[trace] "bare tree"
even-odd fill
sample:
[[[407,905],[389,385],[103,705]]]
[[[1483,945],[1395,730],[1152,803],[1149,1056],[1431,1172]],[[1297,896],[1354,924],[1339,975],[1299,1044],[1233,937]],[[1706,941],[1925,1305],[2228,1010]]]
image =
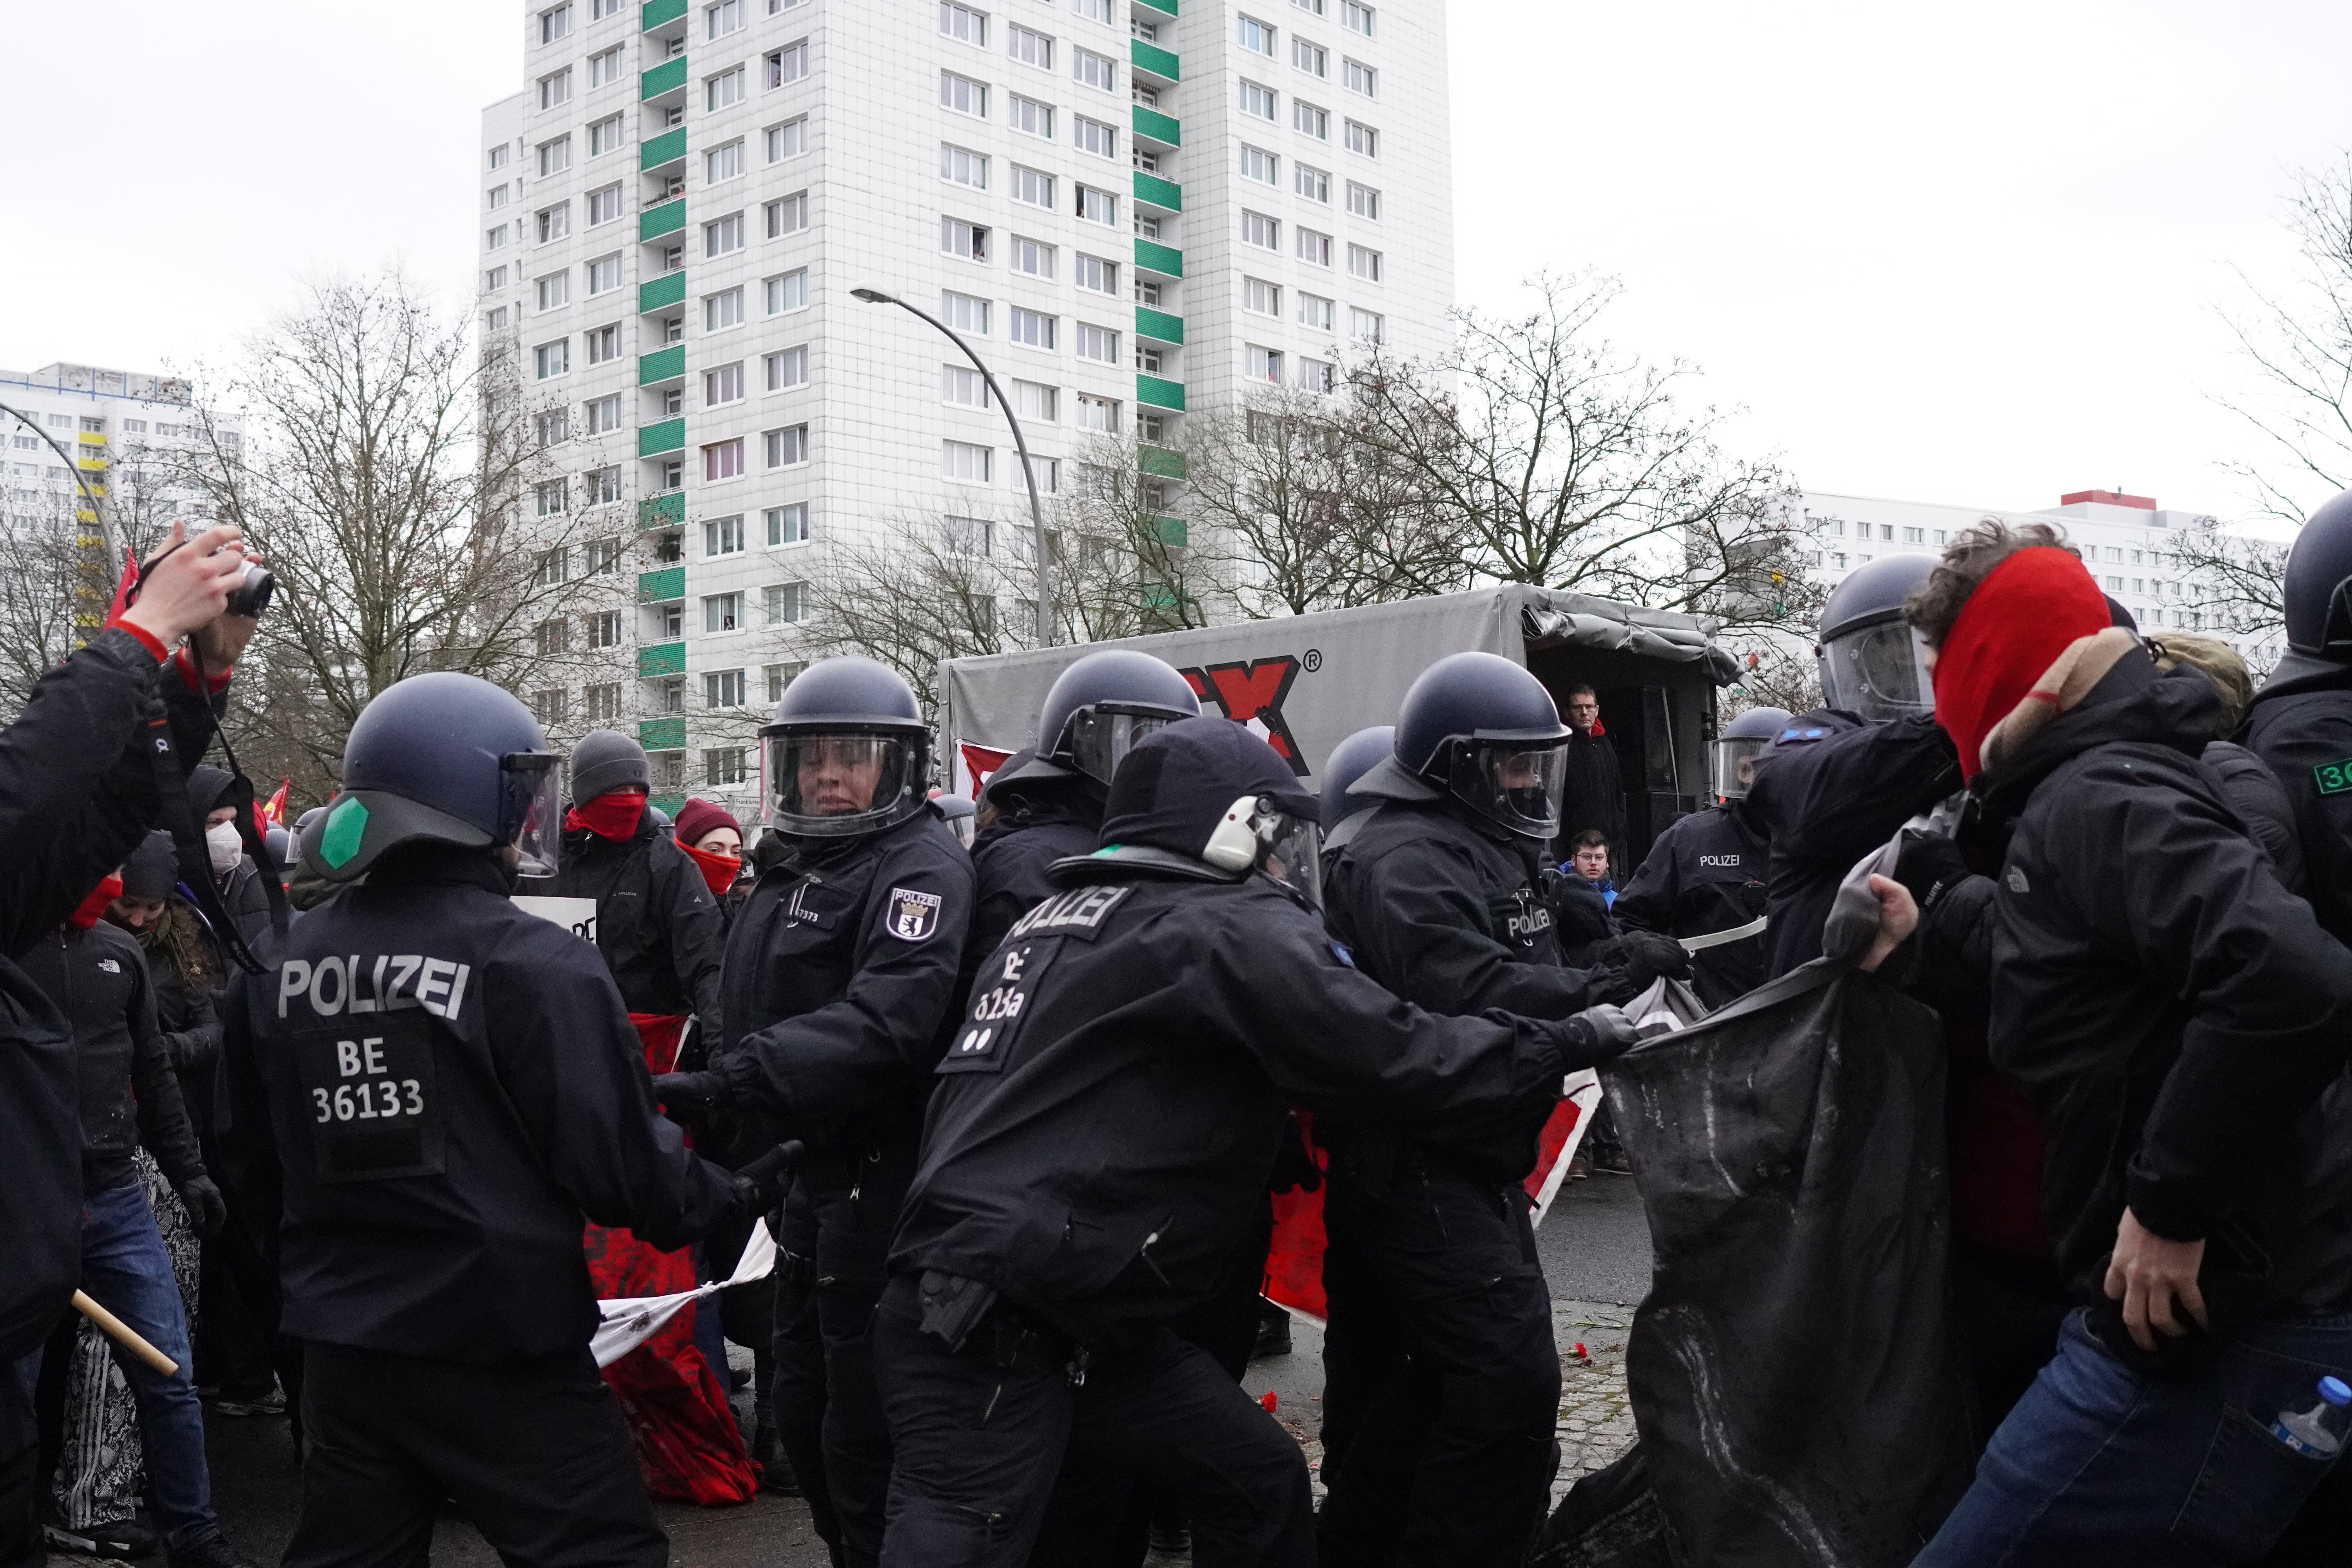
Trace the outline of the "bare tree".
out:
[[[901,516],[879,537],[835,540],[812,582],[805,622],[778,631],[773,651],[803,658],[859,653],[891,667],[914,690],[927,716],[937,712],[937,664],[944,658],[1007,652],[1027,645],[1022,633],[1034,619],[1007,608],[1029,571],[1011,555],[1011,542],[990,520]]]
[[[1456,347],[1443,362],[1426,365],[1376,356],[1356,373],[1367,438],[1409,472],[1424,505],[1456,520],[1466,547],[1465,565],[1479,577],[1591,591],[1653,606],[1695,608],[1724,602],[1765,617],[1800,618],[1795,600],[1754,593],[1755,583],[1792,555],[1799,529],[1790,479],[1774,461],[1728,458],[1717,443],[1727,414],[1684,404],[1684,388],[1697,373],[1683,361],[1650,365],[1600,337],[1600,319],[1621,290],[1615,280],[1586,274],[1534,279],[1540,303],[1530,314],[1505,321],[1461,310]]]

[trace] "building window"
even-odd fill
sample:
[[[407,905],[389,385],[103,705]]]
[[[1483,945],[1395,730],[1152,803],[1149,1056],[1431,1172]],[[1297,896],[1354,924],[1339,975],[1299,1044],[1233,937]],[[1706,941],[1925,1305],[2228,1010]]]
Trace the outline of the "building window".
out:
[[[541,13],[539,18],[539,42],[542,47],[555,42],[571,32],[572,21],[572,6],[565,4]]]
[[[1056,317],[1014,305],[1010,310],[1008,338],[1014,342],[1047,350],[1056,347]]]
[[[944,473],[949,479],[967,483],[985,484],[991,482],[992,472],[992,447],[957,441],[946,441],[942,443]]]
[[[485,249],[495,250],[501,247],[507,243],[509,233],[509,226],[499,225],[486,231]]]
[[[1368,97],[1377,97],[1377,71],[1373,67],[1349,58],[1345,63],[1345,85],[1349,89]]]
[[[1048,424],[1058,421],[1058,388],[1052,386],[1016,379],[1012,383],[1015,416],[1031,423]]]
[[[768,88],[774,89],[804,79],[809,73],[809,56],[807,41],[803,40],[770,53],[765,58],[765,83]]]
[[[987,84],[943,69],[940,74],[940,102],[954,111],[982,118],[987,117]]]
[[[1381,195],[1380,190],[1349,181],[1347,185],[1348,209],[1352,215],[1373,221],[1379,221],[1381,216]]]
[[[621,351],[619,328],[617,322],[594,329],[583,334],[587,348],[587,360],[592,365],[618,358]]]
[[[739,325],[743,318],[743,289],[740,287],[704,297],[705,331],[714,331]]]
[[[1080,219],[1115,226],[1118,222],[1118,198],[1114,193],[1081,184],[1076,187],[1076,215]]]
[[[1088,20],[1108,24],[1113,21],[1109,0],[1076,0],[1076,9],[1080,16]]]
[[[502,143],[488,149],[488,167],[493,171],[505,166],[508,161],[509,151],[509,144]]]
[[[806,268],[796,268],[792,271],[765,280],[764,287],[767,313],[771,315],[804,307],[808,304],[807,274]]]
[[[1008,191],[1014,201],[1051,208],[1055,204],[1055,181],[1053,175],[1015,163],[1009,166]]]
[[[1279,243],[1279,223],[1275,217],[1245,210],[1241,213],[1243,243],[1268,249],[1277,249]]]
[[[625,51],[622,47],[614,46],[590,57],[588,60],[588,86],[591,91],[622,79],[625,65]]]
[[[568,710],[567,692],[562,687],[533,691],[530,705],[535,721],[544,729],[551,729],[563,722]]]
[[[1383,257],[1380,251],[1351,243],[1348,247],[1349,270],[1351,276],[1367,281],[1379,282],[1382,278]]]
[[[536,214],[537,242],[544,244],[568,237],[570,230],[570,204],[564,201]]]
[[[1237,44],[1245,50],[1271,58],[1275,50],[1276,30],[1270,26],[1243,14],[1237,17]]]
[[[741,400],[744,395],[743,365],[740,363],[713,368],[704,372],[706,406],[712,406]]]
[[[625,215],[624,187],[617,183],[590,193],[586,199],[587,221],[590,227],[615,220]]]
[[[987,407],[988,400],[985,380],[979,371],[969,366],[942,365],[942,400],[949,404],[979,408]]]
[[[572,70],[567,68],[539,79],[539,108],[542,112],[551,110],[568,102],[572,94]]]
[[[806,618],[809,585],[803,581],[770,585],[763,589],[763,607],[769,624],[798,624]]]
[[[569,339],[565,338],[538,346],[534,351],[536,379],[544,379],[568,373],[570,367]]]
[[[712,149],[705,154],[707,184],[714,184],[744,174],[746,164],[744,142],[739,138],[721,146]]]
[[[617,466],[591,470],[583,477],[587,505],[614,504],[622,499],[621,472]],[[599,544],[590,544],[591,572],[604,569],[593,564],[598,558]],[[611,404],[615,425],[607,428],[617,427],[618,397],[604,400]],[[603,405],[590,405],[592,410]]]
[[[941,0],[939,10],[939,31],[944,36],[975,46],[986,47],[987,15],[951,0]]]
[[[584,617],[588,647],[592,648],[617,647],[621,639],[621,614],[616,610],[595,613]]]
[[[1271,121],[1276,119],[1276,95],[1273,89],[1243,79],[1239,85],[1239,109],[1242,113]]]
[[[1240,171],[1244,178],[1273,185],[1278,184],[1278,159],[1277,154],[1244,143],[1240,151]]]
[[[767,354],[764,359],[766,390],[774,392],[805,385],[808,382],[807,348],[803,345]]]
[[[743,247],[745,241],[745,228],[742,213],[737,212],[704,224],[706,258],[714,258]]]
[[[1296,68],[1318,78],[1328,77],[1328,53],[1322,47],[1294,36],[1293,51],[1293,63]]]
[[[614,152],[623,144],[624,128],[622,115],[614,115],[592,124],[587,129],[589,156],[593,159]]]
[[[1073,62],[1073,78],[1079,85],[1108,93],[1117,91],[1116,65],[1110,58],[1075,47],[1071,52]]]
[[[1252,379],[1279,385],[1282,379],[1282,353],[1278,351],[1254,345],[1245,345],[1245,374]]]
[[[1301,227],[1296,230],[1296,253],[1298,258],[1319,266],[1329,267],[1332,262],[1332,237],[1327,235]]]
[[[1318,140],[1328,140],[1328,121],[1329,118],[1326,110],[1294,99],[1294,129]]]
[[[941,177],[950,182],[981,190],[988,188],[988,160],[987,155],[948,143],[941,143]]]
[[[1379,132],[1375,128],[1350,120],[1346,122],[1346,145],[1349,151],[1368,157],[1378,158]]]
[[[737,592],[706,596],[702,600],[704,610],[704,628],[706,633],[731,632],[740,629],[742,620],[742,594]]]
[[[1084,431],[1116,435],[1119,428],[1119,404],[1118,400],[1081,393],[1077,399],[1077,426]]]
[[[1329,175],[1324,171],[1300,163],[1294,163],[1296,193],[1309,200],[1328,205],[1330,198],[1330,187]]]
[[[1008,121],[1013,130],[1049,140],[1054,138],[1054,106],[1016,94],[1008,94]]]
[[[806,503],[793,503],[783,506],[765,509],[766,543],[772,548],[804,542],[810,538]]]
[[[702,449],[704,459],[704,477],[706,481],[714,481],[740,477],[744,467],[744,441],[740,437],[704,446]]]
[[[1074,255],[1074,281],[1079,289],[1115,296],[1118,290],[1118,265],[1114,261],[1080,253]]]
[[[1358,4],[1356,0],[1342,0],[1341,14],[1344,26],[1368,37],[1374,35],[1375,10],[1372,6]]]
[[[746,781],[746,759],[748,748],[705,749],[703,752],[706,788],[741,784]],[[712,680],[723,678],[733,680],[734,697],[723,706],[735,707],[742,704],[742,671],[717,672],[706,678],[707,686]]]
[[[1082,116],[1073,115],[1073,143],[1078,151],[1108,159],[1116,159],[1118,155],[1118,132],[1114,126]]]
[[[1111,364],[1118,363],[1118,332],[1114,330],[1080,322],[1076,325],[1075,351],[1079,358]]]
[[[1161,349],[1138,340],[1135,350],[1135,367],[1138,371],[1151,375],[1157,376],[1164,374],[1164,354]]]
[[[1377,344],[1384,341],[1384,320],[1381,314],[1359,309],[1350,309],[1350,336],[1354,339]]]
[[[806,666],[802,662],[788,662],[763,666],[763,676],[767,700],[771,703],[780,702],[786,688]]]
[[[955,331],[983,336],[989,333],[991,300],[951,290],[944,290],[942,296],[942,316],[948,325]]]
[[[707,28],[706,40],[713,40],[740,30],[745,26],[742,0],[719,0],[719,4],[709,6],[706,11]]]
[[[1281,290],[1277,284],[1265,280],[1245,277],[1243,280],[1243,306],[1244,310],[1271,316],[1279,316],[1281,308]]]
[[[809,460],[809,439],[807,424],[803,423],[765,432],[763,437],[766,466],[771,468],[799,465]]]
[[[1028,275],[1051,279],[1056,275],[1056,247],[1034,240],[1015,237],[1012,241],[1010,259],[1013,270]]]
[[[502,184],[487,192],[488,209],[493,211],[499,209],[505,205],[509,198],[510,186],[507,184]]]
[[[564,480],[558,479],[541,483],[534,487],[536,514],[540,517],[561,516],[566,510],[566,484]],[[560,413],[555,417],[561,419]]]
[[[484,288],[486,292],[494,292],[502,290],[507,287],[509,277],[509,268],[502,265],[488,271],[485,275]]]
[[[1299,361],[1297,382],[1302,388],[1316,393],[1330,393],[1337,385],[1337,368],[1329,363],[1302,356]]]
[[[560,406],[536,415],[534,424],[537,444],[541,449],[568,441],[570,434],[568,408]],[[554,481],[556,502],[553,510],[562,510],[562,480]],[[543,491],[549,487],[542,485],[540,489]],[[547,514],[543,509],[541,515]]]
[[[706,556],[713,557],[742,552],[745,547],[743,519],[739,515],[707,521],[704,524]]]
[[[534,643],[536,653],[541,658],[562,654],[566,647],[566,624],[562,618],[540,622],[534,628]]]
[[[619,252],[590,261],[586,267],[587,292],[592,297],[620,288],[622,279],[622,258]]]
[[[946,546],[952,553],[973,556],[990,555],[992,542],[992,525],[988,520],[950,515],[944,518],[942,531]]]
[[[742,102],[747,91],[747,72],[742,66],[706,79],[706,111],[716,112]]]
[[[987,243],[990,231],[986,226],[950,218],[942,218],[941,250],[946,254],[977,261],[987,260]]]
[[[1018,62],[1048,69],[1052,68],[1054,42],[1050,37],[1017,25],[1008,25],[1008,51],[1010,58]]]
[[[808,149],[806,116],[800,116],[777,126],[769,128],[764,134],[766,157],[771,163],[804,153]]]

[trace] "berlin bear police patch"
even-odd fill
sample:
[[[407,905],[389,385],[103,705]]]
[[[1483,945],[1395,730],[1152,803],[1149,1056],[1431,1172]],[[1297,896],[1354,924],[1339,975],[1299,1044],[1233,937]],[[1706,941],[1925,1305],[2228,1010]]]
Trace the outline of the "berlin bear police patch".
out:
[[[891,935],[906,942],[916,942],[928,939],[937,929],[944,900],[940,895],[895,886],[890,891],[886,927]]]

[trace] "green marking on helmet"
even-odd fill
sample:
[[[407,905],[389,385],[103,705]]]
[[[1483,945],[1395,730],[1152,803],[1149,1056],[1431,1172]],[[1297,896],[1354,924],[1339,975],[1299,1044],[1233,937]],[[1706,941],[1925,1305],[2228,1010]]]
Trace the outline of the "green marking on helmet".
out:
[[[1106,858],[1115,856],[1120,849],[1121,846],[1114,844],[1105,846],[1091,853],[1089,858]]]
[[[356,796],[347,796],[331,809],[324,825],[320,842],[320,856],[330,866],[339,868],[351,861],[359,851],[369,818],[367,808]]]

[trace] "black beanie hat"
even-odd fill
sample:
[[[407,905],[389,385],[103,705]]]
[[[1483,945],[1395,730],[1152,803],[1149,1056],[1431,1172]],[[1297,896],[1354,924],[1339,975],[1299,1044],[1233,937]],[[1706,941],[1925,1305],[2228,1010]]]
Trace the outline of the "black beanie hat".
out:
[[[1180,721],[1143,738],[1120,763],[1111,783],[1100,844],[1143,846],[1197,859],[1228,809],[1243,795],[1270,795],[1278,808],[1309,823],[1318,820],[1318,805],[1273,747],[1242,725],[1223,718],[1207,716]]]
[[[122,873],[124,896],[162,900],[172,893],[178,880],[178,859],[172,836],[161,830],[151,832],[123,862]]]

